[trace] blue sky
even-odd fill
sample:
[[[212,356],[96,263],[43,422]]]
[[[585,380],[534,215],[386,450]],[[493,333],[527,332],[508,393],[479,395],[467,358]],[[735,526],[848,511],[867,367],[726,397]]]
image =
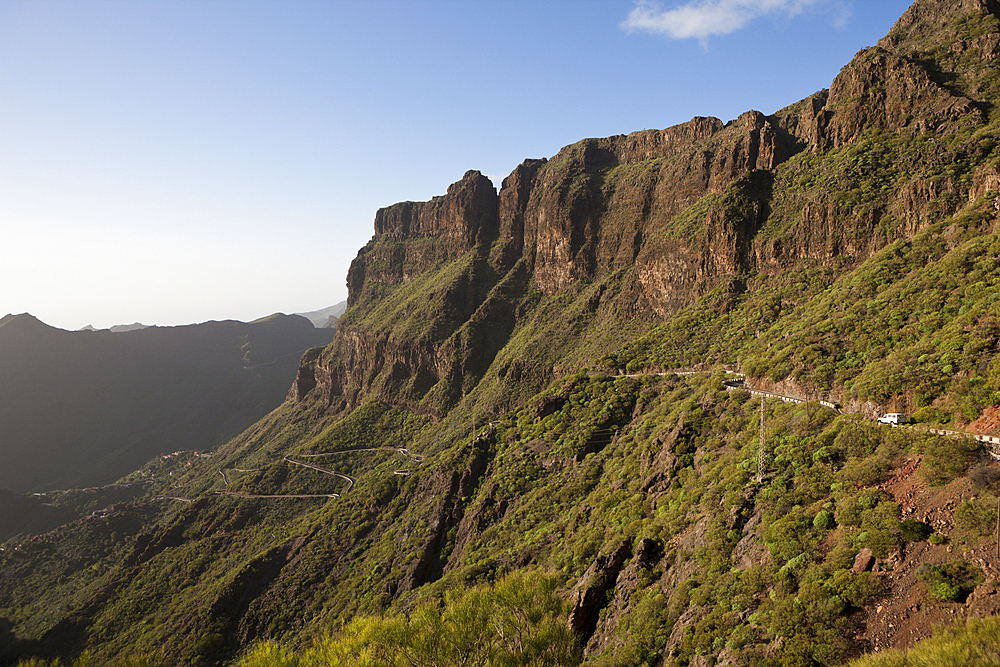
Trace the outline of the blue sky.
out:
[[[750,108],[769,114],[827,86],[857,51],[876,42],[911,3],[904,0],[702,0],[653,3],[577,0],[246,1],[1,0],[0,22],[0,312],[30,312],[49,324],[68,329],[129,323],[168,325],[316,310],[346,299],[345,277],[350,262],[371,236],[375,210],[399,201],[430,199],[473,168],[499,182],[525,158],[548,157],[577,140],[674,125],[697,115],[731,120]]]

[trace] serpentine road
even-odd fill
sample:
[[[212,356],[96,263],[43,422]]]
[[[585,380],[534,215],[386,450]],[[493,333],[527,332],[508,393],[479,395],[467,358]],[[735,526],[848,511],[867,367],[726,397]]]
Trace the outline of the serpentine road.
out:
[[[352,490],[355,484],[355,480],[350,477],[334,471],[326,469],[316,465],[304,462],[294,460],[288,456],[284,456],[284,461],[305,467],[327,474],[336,476],[348,482],[349,486],[345,492]]]
[[[215,491],[214,494],[240,498],[263,498],[267,499],[284,498],[339,498],[341,494],[337,493],[325,494],[251,494],[243,492],[223,491]],[[315,470],[322,473],[335,476],[346,481],[349,485],[345,492],[352,490],[356,481],[349,476],[309,463],[295,460],[289,456],[284,456],[283,461]],[[231,482],[227,471],[248,472],[257,472],[261,468],[253,469],[221,468],[220,472],[227,487]],[[164,497],[159,498],[170,498],[191,503],[190,499],[175,497]],[[352,450],[355,451],[374,451],[370,450]],[[319,455],[301,455],[305,456],[321,456]]]
[[[239,498],[266,498],[270,499],[281,498],[315,498],[319,497],[334,498],[339,498],[341,494],[283,494],[275,495],[253,494],[225,491],[218,491],[213,492],[219,495],[226,495]]]
[[[779,394],[748,386],[742,376],[737,379],[723,381],[726,391],[744,389],[754,396],[779,399],[787,403],[807,403],[808,399]],[[303,458],[316,458],[362,452],[385,451],[394,451],[419,463],[423,461],[423,456],[412,454],[407,448],[385,447],[371,447],[349,449],[323,453],[296,455]],[[339,498],[341,494],[255,494],[227,491],[215,491],[216,494],[240,498]],[[286,456],[282,459],[288,463],[304,467],[343,479],[348,485],[345,493],[352,490],[356,482],[353,478],[308,462],[300,461]],[[1000,439],[974,435],[969,433],[928,429],[933,432],[954,437],[972,437],[979,441],[989,445],[995,458],[1000,458]],[[677,370],[652,373],[624,374],[617,377],[665,376],[669,375],[684,376],[704,372],[693,370]],[[230,481],[227,471],[248,472],[256,472],[261,469],[249,469],[223,468],[219,471],[228,487]],[[176,496],[158,496],[157,499],[170,499],[190,503],[193,499]],[[828,401],[818,400],[821,405],[842,412],[837,404]],[[409,475],[411,471],[407,469],[395,470],[394,475]]]

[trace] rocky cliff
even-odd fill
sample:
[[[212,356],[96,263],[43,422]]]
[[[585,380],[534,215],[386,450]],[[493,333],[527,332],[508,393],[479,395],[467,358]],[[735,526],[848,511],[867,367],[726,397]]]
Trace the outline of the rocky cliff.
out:
[[[0,663],[32,656],[71,659],[87,649],[99,660],[157,651],[165,664],[230,665],[260,639],[259,656],[306,650],[365,645],[374,636],[413,639],[405,624],[454,602],[511,573],[551,573],[560,628],[571,628],[589,665],[838,665],[862,650],[908,647],[937,624],[1000,610],[994,534],[1000,470],[972,441],[877,425],[865,416],[906,409],[928,425],[959,428],[976,414],[980,430],[993,431],[1000,394],[1000,237],[996,232],[1000,186],[1000,77],[993,72],[1000,12],[993,2],[919,0],[880,44],[860,53],[827,89],[769,116],[750,111],[731,122],[700,118],[663,130],[577,142],[549,159],[526,160],[497,189],[478,172],[469,172],[442,197],[384,208],[348,276],[351,299],[332,344],[303,355],[288,401],[208,457],[187,455],[157,460],[143,471],[153,486],[142,503],[122,503],[43,537],[19,540],[0,552]],[[761,399],[724,382],[726,370],[744,371],[750,384],[811,400],[803,405]],[[835,399],[846,415],[810,399]]]
[[[826,90],[769,116],[752,110],[729,122],[700,117],[671,128],[579,141],[549,159],[526,160],[505,179],[499,191],[479,172],[471,171],[430,202],[403,202],[377,212],[374,237],[353,262],[348,277],[350,307],[334,345],[306,367],[292,395],[299,400],[314,387],[333,411],[352,408],[370,397],[441,415],[486,377],[503,377],[513,361],[501,353],[520,327],[540,316],[538,308],[549,303],[548,317],[586,320],[593,346],[615,344],[631,322],[664,320],[714,290],[722,290],[721,308],[727,308],[758,276],[775,275],[808,261],[842,269],[855,266],[896,239],[912,237],[932,219],[955,210],[997,170],[983,166],[974,142],[941,144],[941,135],[970,134],[988,120],[992,90],[989,65],[999,49],[994,2],[971,0],[956,6],[941,2],[917,2],[877,46],[860,51]],[[544,366],[531,372],[540,384],[559,370]],[[552,304],[571,304],[575,316]]]

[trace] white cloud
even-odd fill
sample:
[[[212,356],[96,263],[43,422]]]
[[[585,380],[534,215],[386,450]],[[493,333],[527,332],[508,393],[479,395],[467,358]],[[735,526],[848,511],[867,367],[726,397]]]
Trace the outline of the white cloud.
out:
[[[697,38],[703,41],[714,35],[726,35],[742,28],[753,19],[770,14],[780,13],[790,17],[800,14],[809,6],[822,0],[695,0],[665,11],[660,6],[641,0],[620,26],[629,31],[643,31],[666,35],[675,39]]]
[[[853,2],[836,1],[833,6],[833,25],[836,29],[841,30],[845,28],[849,21],[853,13]]]

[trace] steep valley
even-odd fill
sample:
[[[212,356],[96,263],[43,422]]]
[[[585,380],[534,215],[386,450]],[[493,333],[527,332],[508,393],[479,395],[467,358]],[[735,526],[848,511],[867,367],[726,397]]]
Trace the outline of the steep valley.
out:
[[[121,333],[109,331],[66,331],[54,328],[25,313],[0,319],[0,489],[22,493],[108,485],[155,456],[183,449],[209,449],[237,434],[283,401],[303,350],[330,342],[333,332],[314,328],[305,318],[280,314],[249,323],[226,321],[175,327],[151,327]]]
[[[329,345],[305,353],[284,403],[207,457],[188,452],[151,462],[128,478],[151,480],[148,493],[42,535],[9,539],[0,550],[0,661],[90,659],[95,664],[295,664],[419,664],[421,622],[447,624],[477,599],[524,611],[520,630],[544,638],[536,664],[647,665],[839,665],[868,651],[910,647],[940,623],[995,614],[1000,607],[996,535],[1000,468],[983,445],[969,438],[933,433],[928,427],[996,436],[995,406],[1000,405],[1000,240],[997,234],[1000,186],[1000,5],[990,0],[917,0],[880,44],[859,52],[827,89],[769,116],[752,110],[728,123],[705,117],[666,129],[577,142],[549,159],[526,159],[499,188],[474,170],[429,202],[402,202],[376,212],[373,237],[350,266],[348,306]],[[800,404],[762,398],[733,383],[738,371],[749,386],[803,399]],[[915,424],[897,428],[873,422],[882,412],[906,412]],[[461,664],[438,655],[426,664]]]

